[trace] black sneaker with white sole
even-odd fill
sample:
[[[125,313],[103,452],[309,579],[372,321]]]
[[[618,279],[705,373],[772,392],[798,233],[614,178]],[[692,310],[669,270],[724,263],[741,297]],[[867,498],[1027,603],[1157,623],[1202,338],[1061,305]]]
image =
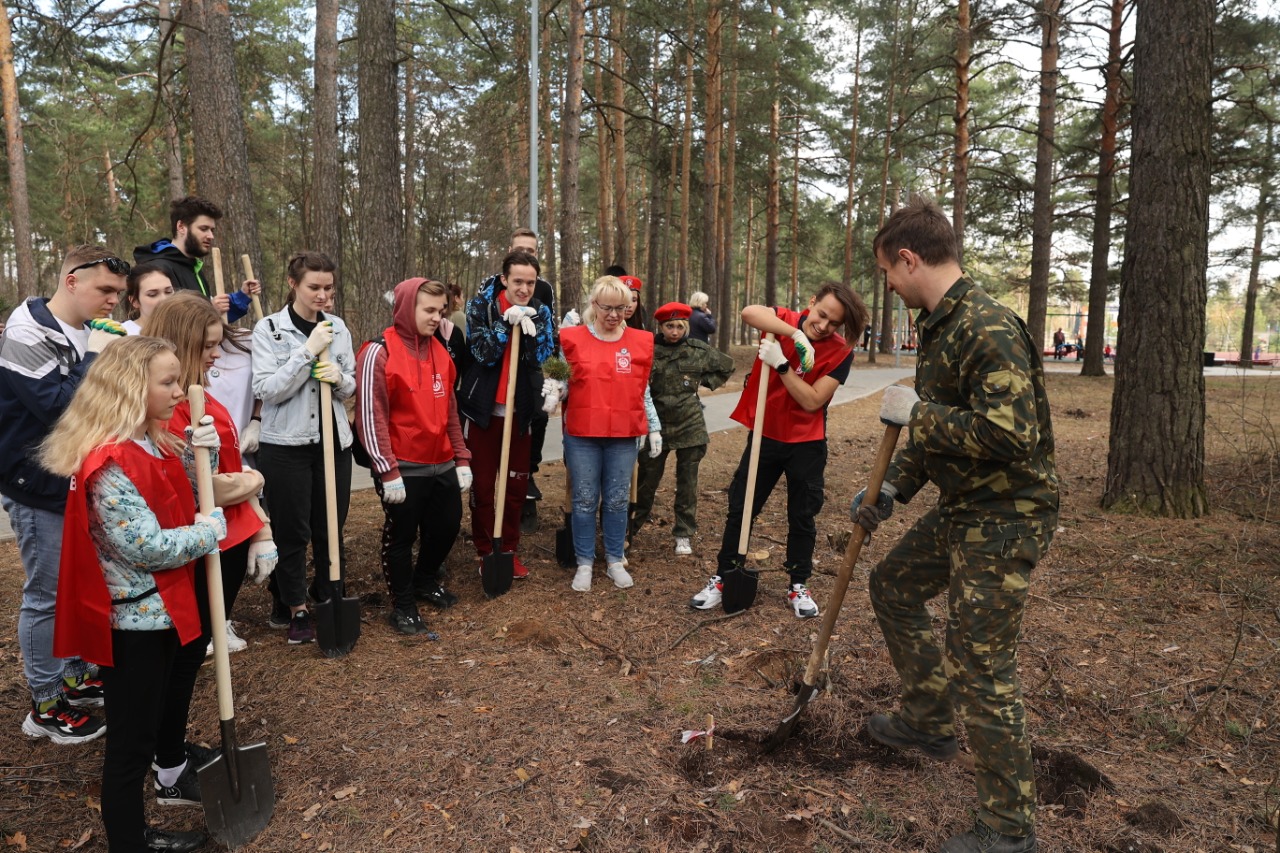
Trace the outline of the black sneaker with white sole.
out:
[[[73,706],[63,696],[59,696],[53,705],[45,711],[41,711],[33,701],[31,710],[22,725],[23,732],[31,737],[46,737],[58,744],[77,744],[93,740],[103,735],[106,731],[105,721]]]
[[[101,707],[104,703],[104,686],[102,681],[85,674],[80,677],[72,684],[64,684],[62,691],[64,697],[73,707]]]
[[[190,759],[176,781],[171,786],[164,786],[159,782],[158,773],[154,786],[157,803],[161,805],[171,806],[178,805],[201,806],[200,788],[197,773]]]

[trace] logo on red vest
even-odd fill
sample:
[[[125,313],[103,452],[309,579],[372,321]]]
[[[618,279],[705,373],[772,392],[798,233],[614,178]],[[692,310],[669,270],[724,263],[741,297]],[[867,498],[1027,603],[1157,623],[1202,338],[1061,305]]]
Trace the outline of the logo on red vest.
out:
[[[628,348],[623,348],[615,354],[615,369],[617,373],[627,374],[631,373],[632,359]]]
[[[444,384],[441,376],[438,372],[432,375],[432,388],[434,397],[439,398],[444,397]]]

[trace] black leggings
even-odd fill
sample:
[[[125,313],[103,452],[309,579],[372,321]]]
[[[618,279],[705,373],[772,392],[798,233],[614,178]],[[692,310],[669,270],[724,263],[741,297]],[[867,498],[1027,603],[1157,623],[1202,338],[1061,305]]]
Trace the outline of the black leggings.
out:
[[[382,537],[382,566],[394,607],[406,612],[414,608],[414,588],[427,585],[438,580],[438,575],[458,535],[462,517],[461,495],[455,468],[443,474],[429,477],[411,476],[403,478],[407,495],[403,503],[383,505],[385,516]],[[419,545],[419,554],[415,565],[411,554],[416,541]]]

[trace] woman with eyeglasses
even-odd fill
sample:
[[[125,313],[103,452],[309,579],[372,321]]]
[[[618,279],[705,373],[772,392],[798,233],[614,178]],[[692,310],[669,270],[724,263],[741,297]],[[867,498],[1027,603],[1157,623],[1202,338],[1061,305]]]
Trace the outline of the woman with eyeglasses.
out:
[[[582,592],[590,591],[595,555],[596,509],[603,498],[602,523],[607,577],[620,589],[634,585],[624,559],[630,481],[637,453],[647,437],[651,458],[661,454],[661,426],[647,388],[654,355],[654,336],[626,326],[626,313],[631,301],[630,289],[615,276],[604,276],[595,282],[582,318],[584,324],[561,330],[561,347],[571,370],[563,416],[564,454],[572,481],[573,501],[572,529],[577,566],[571,589]],[[543,394],[559,394],[562,384],[549,379]]]

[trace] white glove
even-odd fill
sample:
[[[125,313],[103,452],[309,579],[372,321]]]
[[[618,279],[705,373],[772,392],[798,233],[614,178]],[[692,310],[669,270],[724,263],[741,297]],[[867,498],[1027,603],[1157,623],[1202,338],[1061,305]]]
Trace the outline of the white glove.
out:
[[[202,416],[197,426],[193,427],[189,425],[185,428],[184,433],[187,443],[194,447],[210,449],[220,448],[221,442],[217,431],[213,424],[213,417],[207,414]]]
[[[310,334],[305,344],[306,348],[313,356],[318,357],[324,350],[330,346],[334,338],[334,333],[332,321],[326,320],[317,324]]]
[[[537,315],[532,307],[513,305],[504,312],[503,319],[513,327],[518,323],[525,337],[536,337],[536,328],[533,318]]]
[[[406,498],[406,490],[404,482],[401,477],[397,477],[390,481],[383,482],[382,487],[382,501],[387,504],[400,504],[404,502]]]
[[[909,387],[900,385],[891,385],[885,389],[879,416],[882,423],[888,425],[909,426],[914,405],[921,401],[915,390]]]
[[[567,389],[566,383],[561,380],[546,378],[542,389],[543,401],[542,410],[549,414],[554,412],[557,405],[564,399]]]
[[[311,367],[311,376],[319,381],[332,385],[340,384],[342,376],[341,370],[336,363],[327,361],[315,361]]]
[[[215,535],[215,539],[220,541],[226,537],[227,533],[227,526],[223,510],[219,507],[214,507],[208,516],[197,512],[194,519],[196,524],[203,523],[211,525],[214,529]]]
[[[796,348],[797,354],[801,361],[801,369],[804,371],[811,371],[814,367],[814,349],[812,344],[807,337],[801,330],[797,329],[791,336]]]
[[[766,364],[776,370],[783,364],[787,362],[787,357],[783,352],[779,343],[775,340],[770,340],[766,339],[761,341],[759,348],[759,359]]]
[[[278,562],[278,552],[274,541],[268,539],[251,543],[248,555],[246,577],[258,584],[264,583],[274,570]]]
[[[648,444],[649,450],[648,454],[650,458],[656,458],[661,455],[663,446],[661,432],[655,431],[648,433]]]
[[[562,328],[581,325],[581,318],[576,309],[571,309],[565,314],[561,324]]]
[[[242,453],[254,453],[259,449],[260,441],[260,421],[256,420],[251,420],[249,424],[240,436],[240,449]]]
[[[457,477],[461,493],[466,494],[471,487],[473,482],[473,474],[469,466],[457,466],[455,469],[457,473]]]
[[[87,340],[86,352],[100,353],[106,345],[121,337],[126,336],[127,332],[121,324],[108,318],[96,318],[89,323],[91,330]]]

